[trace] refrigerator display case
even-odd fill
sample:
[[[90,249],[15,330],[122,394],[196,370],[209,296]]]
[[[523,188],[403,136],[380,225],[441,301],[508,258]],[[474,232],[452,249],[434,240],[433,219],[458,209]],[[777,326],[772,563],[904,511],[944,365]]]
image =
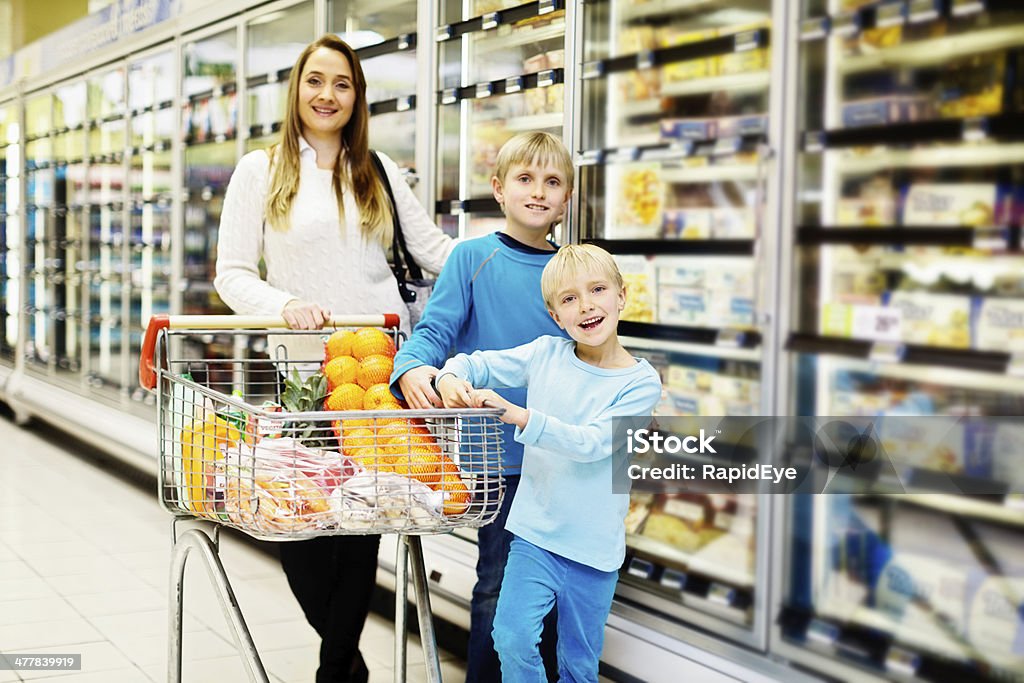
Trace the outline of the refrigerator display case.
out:
[[[775,227],[765,203],[771,109],[769,32],[773,10],[771,2],[612,1],[584,5],[579,90],[581,123],[576,158],[580,180],[575,224],[581,240],[598,244],[615,256],[627,286],[627,305],[618,328],[625,345],[637,356],[646,357],[661,375],[665,390],[656,415],[770,415],[762,384],[764,311],[771,309],[763,244]],[[633,492],[627,522],[627,559],[621,571],[618,595],[665,619],[686,621],[745,645],[763,649],[767,641],[766,554],[757,521],[767,502],[754,495],[712,495]]]
[[[53,156],[53,94],[48,91],[29,96],[26,100],[26,233],[25,237],[27,285],[26,313],[27,317],[25,352],[27,364],[34,371],[47,373],[53,356],[53,322],[57,312],[54,306],[52,289],[50,285],[53,243],[52,239],[55,205],[55,166]]]
[[[789,410],[796,414],[883,418],[905,434],[879,436],[882,445],[905,460],[907,494],[891,497],[880,482],[855,493],[787,498],[779,504],[781,536],[789,540],[779,564],[780,620],[774,652],[841,679],[1024,681],[1024,605],[1020,582],[1024,512],[1020,505],[1020,428],[995,416],[1020,416],[1024,410],[1024,379],[1020,370],[1024,276],[1020,237],[1024,159],[1024,88],[1020,70],[1024,39],[1024,8],[1013,2],[805,2],[799,21],[797,116],[799,132],[792,215],[793,295],[789,325]],[[941,448],[919,450],[912,416],[956,416],[993,419],[949,432]],[[990,495],[965,495],[982,486]]]
[[[22,244],[21,203],[22,159],[20,105],[17,101],[9,101],[0,106],[0,123],[5,133],[0,139],[0,363],[9,369],[14,367],[19,331],[23,249]]]
[[[371,147],[388,155],[407,173],[410,180],[415,180],[416,94],[419,71],[417,59],[419,38],[417,31],[418,14],[416,4],[391,0],[382,2],[332,0],[328,1],[328,31],[337,34],[357,51],[367,83],[367,99],[371,117],[369,129]]]
[[[151,316],[171,313],[172,270],[171,253],[172,222],[174,213],[172,165],[176,119],[173,101],[163,84],[177,82],[176,60],[173,50],[162,48],[157,51],[131,60],[127,64],[129,123],[128,205],[131,219],[127,242],[128,256],[128,364],[131,369],[138,366],[142,343],[142,333]],[[151,402],[154,398],[138,386],[130,392],[134,401]]]
[[[438,222],[447,233],[461,237],[479,236],[500,229],[505,223],[490,186],[498,150],[512,136],[522,131],[543,130],[562,137],[564,128],[565,4],[559,0],[521,4],[478,0],[472,3],[444,2],[441,8],[442,25],[436,28],[439,98],[437,141],[436,191]]]
[[[128,220],[128,208],[125,201],[127,162],[125,151],[127,143],[126,73],[123,64],[95,71],[86,78],[87,90],[86,112],[89,130],[87,139],[86,200],[88,215],[88,239],[85,262],[88,286],[86,314],[88,322],[84,374],[89,386],[105,395],[117,395],[128,390],[129,375],[126,332],[125,226]]]

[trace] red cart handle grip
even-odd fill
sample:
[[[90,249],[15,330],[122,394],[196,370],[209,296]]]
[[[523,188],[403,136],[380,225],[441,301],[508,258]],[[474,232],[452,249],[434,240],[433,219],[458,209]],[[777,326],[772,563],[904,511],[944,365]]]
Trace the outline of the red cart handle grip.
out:
[[[156,342],[161,329],[212,330],[271,329],[280,329],[287,328],[287,324],[282,318],[274,316],[198,315],[182,315],[178,316],[156,315],[150,318],[143,341],[139,369],[139,381],[141,386],[149,391],[155,389],[157,381],[157,372],[153,360]],[[389,314],[347,315],[332,316],[324,327],[371,327],[398,328],[401,320],[397,314]]]

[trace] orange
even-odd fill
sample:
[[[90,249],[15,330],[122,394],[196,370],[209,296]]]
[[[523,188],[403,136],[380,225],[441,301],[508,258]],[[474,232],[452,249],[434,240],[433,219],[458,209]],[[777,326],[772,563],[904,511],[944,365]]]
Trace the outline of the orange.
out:
[[[428,446],[420,445],[413,445],[409,447],[407,454],[392,458],[391,470],[397,474],[415,479],[429,486],[433,487],[440,483],[444,470],[440,453]]]
[[[388,385],[385,383],[378,383],[367,388],[363,397],[363,403],[362,407],[367,410],[396,410],[401,409],[396,398],[392,395]]]
[[[356,384],[352,383],[347,383],[339,386],[332,390],[324,403],[324,408],[331,411],[352,410],[358,410],[362,409],[364,398],[364,390]]]
[[[331,390],[343,384],[356,383],[358,370],[360,365],[352,356],[346,355],[342,355],[331,358],[324,366],[323,373],[326,376],[328,384],[328,389]]]
[[[354,455],[350,457],[365,469],[372,471],[378,470],[389,473],[392,469],[393,458],[383,454],[372,448],[362,448]]]
[[[364,450],[372,450],[376,444],[376,438],[372,429],[362,428],[357,428],[350,431],[345,432],[342,439],[343,450],[345,454],[351,457],[362,454]]]
[[[352,355],[352,346],[354,338],[354,333],[349,330],[337,330],[330,335],[325,344],[325,360],[329,361],[334,358],[339,356]]]
[[[443,512],[447,515],[459,515],[465,513],[469,508],[472,496],[459,475],[454,473],[443,473],[440,485],[434,489],[443,492],[444,501],[443,506]]]
[[[365,389],[369,388],[373,385],[383,383],[388,383],[393,369],[393,362],[390,357],[377,354],[366,356],[363,360],[358,362],[357,375],[357,383]]]
[[[351,349],[351,354],[359,361],[371,355],[382,355],[393,359],[396,352],[395,344],[387,334],[376,328],[361,328],[353,334]]]

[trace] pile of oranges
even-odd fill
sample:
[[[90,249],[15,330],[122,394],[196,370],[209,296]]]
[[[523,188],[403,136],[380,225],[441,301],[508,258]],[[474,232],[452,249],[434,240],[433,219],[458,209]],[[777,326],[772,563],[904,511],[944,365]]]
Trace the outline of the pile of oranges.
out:
[[[442,451],[434,437],[421,420],[401,417],[397,412],[393,417],[338,420],[332,424],[345,454],[367,470],[393,473],[417,480],[434,490],[444,492],[443,512],[448,515],[462,514],[468,509],[471,495],[462,480],[457,466]],[[407,408],[392,395],[389,384],[396,347],[390,336],[376,328],[362,328],[355,331],[337,330],[325,342],[325,360],[323,371],[328,383],[329,394],[324,403],[324,409],[334,411],[370,410],[375,411],[399,411]]]

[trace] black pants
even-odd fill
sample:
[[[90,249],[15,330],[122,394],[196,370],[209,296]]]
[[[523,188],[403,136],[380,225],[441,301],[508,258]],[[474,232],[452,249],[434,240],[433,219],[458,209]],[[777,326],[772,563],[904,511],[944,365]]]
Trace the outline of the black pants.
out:
[[[316,683],[365,682],[365,665],[359,652],[358,646],[376,582],[377,561],[380,536],[325,536],[303,541],[279,543],[281,562],[291,588],[309,623],[321,637],[320,661],[316,677]]]

